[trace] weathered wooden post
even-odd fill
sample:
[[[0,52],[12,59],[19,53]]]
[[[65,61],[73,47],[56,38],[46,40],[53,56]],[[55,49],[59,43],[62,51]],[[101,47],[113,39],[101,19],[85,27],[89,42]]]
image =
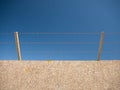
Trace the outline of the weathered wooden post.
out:
[[[100,58],[102,47],[104,36],[104,32],[101,32],[100,41],[99,45],[98,54],[97,61],[100,61]]]
[[[18,59],[19,62],[21,60],[21,56],[20,47],[19,41],[18,32],[14,32],[15,40],[17,53]]]

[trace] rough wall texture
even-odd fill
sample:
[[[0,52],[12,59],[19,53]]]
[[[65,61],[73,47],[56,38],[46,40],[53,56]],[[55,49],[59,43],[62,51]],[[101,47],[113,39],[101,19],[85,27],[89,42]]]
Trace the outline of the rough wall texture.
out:
[[[0,61],[0,90],[120,90],[120,61],[116,61],[118,60],[114,61],[71,61]]]

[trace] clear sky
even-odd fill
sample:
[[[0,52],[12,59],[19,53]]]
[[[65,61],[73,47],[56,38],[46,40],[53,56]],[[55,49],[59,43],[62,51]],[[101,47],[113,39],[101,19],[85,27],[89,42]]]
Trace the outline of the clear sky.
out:
[[[27,60],[96,60],[97,58],[97,54],[99,45],[100,33],[104,30],[105,34],[101,58],[106,60],[111,59],[120,59],[120,46],[119,48],[120,42],[120,0],[0,0],[0,59],[3,60],[1,59],[7,60],[5,59],[13,60],[17,59],[16,51],[13,32],[18,31],[19,33],[20,42],[22,59]],[[61,34],[25,34],[26,32],[31,33],[31,32],[54,33],[63,33]],[[75,33],[90,33],[88,34],[73,34]],[[33,42],[42,42],[37,44],[30,43]],[[66,33],[74,33],[72,34],[64,34]],[[7,44],[5,42],[11,42]],[[11,34],[6,34],[6,33],[10,33]]]

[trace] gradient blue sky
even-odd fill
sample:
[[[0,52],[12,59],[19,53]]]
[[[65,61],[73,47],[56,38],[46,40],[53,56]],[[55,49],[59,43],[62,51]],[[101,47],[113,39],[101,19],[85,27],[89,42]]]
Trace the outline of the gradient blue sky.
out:
[[[47,32],[51,33],[55,32],[56,33],[60,32],[65,33],[63,32],[73,33],[82,32],[87,33],[85,32],[92,33],[100,33],[98,34],[38,34],[19,34],[20,42],[96,42],[93,44],[39,44],[27,44],[21,43],[21,49],[22,59],[27,60],[61,60],[93,60],[97,59],[97,53],[99,45],[100,34],[101,30],[105,32],[105,36],[104,40],[103,49],[101,56],[101,59],[120,59],[120,46],[119,48],[120,43],[120,0],[0,0],[0,33],[6,33],[11,32],[11,34],[0,34],[0,42],[11,42],[11,44],[0,44],[0,59],[6,59],[13,60],[17,59],[16,50],[14,42],[14,36],[13,32],[18,31],[19,33],[30,32]]]

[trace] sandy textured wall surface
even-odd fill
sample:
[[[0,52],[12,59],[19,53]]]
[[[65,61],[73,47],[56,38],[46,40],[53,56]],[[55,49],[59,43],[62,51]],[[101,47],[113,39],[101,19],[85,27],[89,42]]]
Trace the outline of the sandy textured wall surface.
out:
[[[112,61],[69,61],[0,61],[0,90],[120,90],[120,61],[116,60]]]

